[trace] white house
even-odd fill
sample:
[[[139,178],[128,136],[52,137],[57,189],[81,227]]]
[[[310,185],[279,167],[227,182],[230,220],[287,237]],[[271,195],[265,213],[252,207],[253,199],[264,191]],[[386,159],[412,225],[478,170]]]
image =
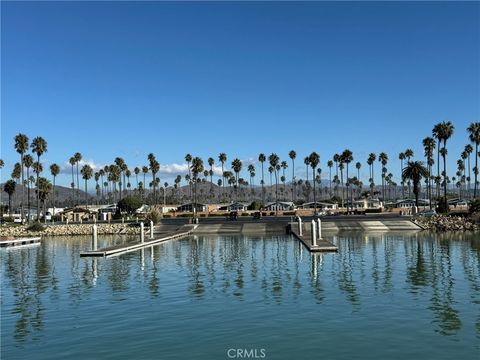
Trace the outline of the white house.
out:
[[[197,203],[187,203],[177,207],[176,210],[178,212],[192,212],[194,208],[196,211],[197,212],[205,212],[207,211],[207,207],[205,204]]]
[[[294,210],[295,208],[295,204],[294,206],[293,202],[285,202],[280,201],[276,202],[272,202],[267,204],[266,205],[264,208],[265,210],[270,211],[283,211]]]
[[[316,202],[316,206],[315,207],[315,202],[307,202],[309,203],[305,203],[299,208],[306,209],[313,209],[316,207],[317,209],[324,210],[331,210],[338,209],[338,205],[335,203]]]

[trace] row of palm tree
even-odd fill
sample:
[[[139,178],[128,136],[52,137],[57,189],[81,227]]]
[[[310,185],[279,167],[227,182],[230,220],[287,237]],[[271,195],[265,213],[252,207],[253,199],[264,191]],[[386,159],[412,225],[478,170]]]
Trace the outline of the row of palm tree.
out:
[[[474,175],[473,188],[473,197],[477,198],[478,188],[478,165],[480,137],[480,123],[471,123],[467,129],[469,143],[464,148],[457,163],[456,177],[448,178],[447,173],[447,143],[454,133],[454,126],[449,120],[434,125],[431,136],[424,138],[422,142],[426,164],[421,161],[412,161],[414,154],[413,150],[407,149],[398,155],[401,166],[401,182],[402,198],[405,198],[406,186],[410,198],[413,183],[413,193],[417,197],[420,191],[420,178],[425,180],[426,194],[432,207],[433,190],[435,186],[437,199],[443,187],[443,206],[447,208],[447,184],[452,180],[459,180],[456,184],[460,194],[464,185],[466,194],[470,194],[471,171]],[[132,173],[123,158],[117,156],[111,165],[107,165],[95,172],[90,165],[82,161],[82,154],[77,152],[68,160],[71,167],[72,206],[79,203],[80,174],[85,183],[85,205],[88,206],[88,182],[93,177],[96,183],[96,196],[100,199],[117,201],[132,190],[130,179],[133,173],[137,179],[134,191],[145,199],[147,188],[151,189],[151,203],[158,204],[157,189],[160,184],[160,179],[157,175],[160,170],[160,164],[152,152],[147,156],[148,164],[140,167],[135,167]],[[12,173],[15,185],[23,184],[20,204],[22,221],[25,213],[24,208],[25,188],[27,192],[27,208],[30,209],[30,184],[35,184],[37,214],[40,214],[40,201],[48,196],[51,185],[47,179],[41,176],[43,172],[41,158],[47,151],[47,142],[41,137],[35,137],[30,143],[27,135],[21,133],[15,136],[15,149],[20,156],[20,162],[15,164]],[[345,201],[352,203],[354,193],[353,186],[361,190],[363,186],[360,177],[361,162],[355,162],[356,176],[351,176],[350,167],[354,160],[353,152],[349,148],[327,160],[329,171],[329,196],[339,199],[343,208]],[[297,185],[302,184],[307,201],[309,201],[310,187],[313,183],[313,202],[317,203],[316,186],[321,184],[320,154],[313,152],[304,158],[306,169],[306,181],[296,179],[295,170],[296,151],[292,150],[288,153],[292,169],[290,180],[290,201],[296,201],[298,196]],[[250,179],[249,183],[240,176],[243,168],[242,160],[235,158],[231,163],[231,171],[227,169],[227,155],[221,152],[217,157],[221,167],[221,175],[216,184],[221,190],[221,196],[225,199],[226,193],[225,184],[233,186],[236,202],[240,186],[249,186],[253,198],[255,198],[255,187],[254,182],[256,171],[254,164],[248,164],[247,169]],[[261,152],[258,157],[261,169],[261,202],[265,204],[265,162],[270,176],[270,184],[275,190],[275,201],[279,202],[279,182],[283,184],[282,194],[286,193],[286,171],[289,163],[274,153],[268,156]],[[210,192],[213,199],[214,183],[213,179],[215,160],[210,156],[207,161],[209,169],[205,169],[201,158],[187,154],[185,158],[188,172],[185,176],[190,198],[197,200],[197,185],[203,175],[205,179],[210,178]],[[377,155],[370,152],[366,162],[369,167],[369,183],[370,190],[367,195],[371,197],[375,194],[375,163],[377,159],[381,166],[381,196],[384,201],[391,193],[390,189],[398,187],[392,173],[387,170],[389,156],[384,151]],[[50,168],[54,189],[56,178],[60,173],[60,165],[52,164]],[[4,190],[10,195],[16,192],[12,182],[7,182]],[[173,189],[179,189],[183,177],[179,174],[174,181]],[[162,187],[164,202],[168,185],[166,181]],[[151,172],[152,180],[147,186],[145,177]],[[470,155],[474,154],[474,165],[472,170]],[[332,169],[335,165],[335,174],[332,179]],[[35,177],[30,176],[30,169],[34,171]],[[434,175],[435,154],[437,166]],[[312,176],[310,185],[309,174],[310,168]],[[53,204],[55,207],[55,195],[53,191]],[[139,175],[143,175],[143,181],[139,181]],[[443,165],[442,172],[440,157]]]

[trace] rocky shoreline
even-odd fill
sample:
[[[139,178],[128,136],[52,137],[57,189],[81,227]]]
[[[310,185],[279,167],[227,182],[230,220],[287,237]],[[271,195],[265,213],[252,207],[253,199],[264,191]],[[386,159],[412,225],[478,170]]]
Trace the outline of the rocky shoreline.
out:
[[[414,218],[413,221],[422,228],[426,230],[437,231],[471,231],[478,230],[479,226],[470,219],[465,217],[455,216],[435,215],[431,217],[427,217],[419,216]]]
[[[34,236],[60,236],[83,235],[88,235],[92,234],[92,224],[72,224],[70,225],[46,225],[43,231],[33,231],[27,230],[28,226],[16,226],[0,227],[0,236],[5,237]],[[99,235],[109,235],[113,234],[130,235],[140,234],[140,228],[136,226],[130,226],[127,224],[97,224],[97,230]]]

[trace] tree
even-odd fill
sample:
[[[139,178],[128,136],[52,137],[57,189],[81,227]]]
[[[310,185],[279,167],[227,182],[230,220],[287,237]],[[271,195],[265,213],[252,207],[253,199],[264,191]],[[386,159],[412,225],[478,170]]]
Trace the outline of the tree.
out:
[[[139,167],[135,167],[134,169],[134,173],[136,178],[136,188],[138,192],[138,185],[139,181],[138,180],[138,176],[140,172],[140,168]]]
[[[352,152],[348,149],[345,149],[341,155],[342,162],[346,164],[346,172],[347,184],[346,182],[347,188],[347,197],[349,193],[350,182],[349,181],[349,171],[348,173],[349,167],[349,163],[353,161],[353,156]],[[347,214],[349,209],[349,208],[347,204]],[[347,203],[348,204],[348,200]]]
[[[231,164],[233,170],[235,174],[235,184],[234,186],[235,190],[236,202],[238,202],[238,196],[239,176],[240,171],[241,173],[242,166],[242,162],[237,158],[233,160]]]
[[[328,160],[327,165],[329,169],[329,183],[330,190],[329,188],[330,195],[328,196],[332,197],[332,172],[333,162],[332,160]]]
[[[437,125],[438,127],[438,131],[437,135],[439,140],[439,146],[441,141],[443,141],[443,148],[439,151],[443,159],[443,175],[444,179],[443,183],[444,191],[444,204],[446,211],[448,211],[447,194],[447,169],[446,164],[447,146],[446,148],[447,141],[453,134],[454,130],[454,126],[450,121],[446,122],[445,121]]]
[[[121,212],[125,212],[129,214],[133,214],[136,210],[142,206],[142,200],[139,198],[135,196],[126,196],[119,201],[117,205],[119,209]]]
[[[190,163],[192,160],[192,155],[190,154],[186,154],[185,159],[186,163],[187,161],[188,174],[190,179],[192,178],[191,173]],[[190,198],[192,195],[192,191],[191,193],[192,188],[190,182],[189,184],[189,194]]]
[[[308,160],[308,162],[312,169],[313,185],[314,205],[314,214],[318,213],[317,212],[316,199],[316,193],[315,184],[316,182],[314,177],[316,168],[318,165],[320,161],[320,156],[317,152],[313,152],[309,155]]]
[[[70,156],[69,162],[71,166],[71,170],[72,180],[71,184],[72,190],[72,207],[76,206],[75,205],[75,185],[74,170],[74,166],[76,162],[74,156],[72,156],[71,158]]]
[[[32,167],[34,161],[32,156],[29,154],[25,154],[24,157],[24,165],[27,171],[27,178],[26,182],[27,188],[27,204],[28,214],[30,214],[30,208],[31,210],[30,201],[30,180],[29,182],[30,176],[30,167]],[[26,184],[21,184],[24,185]]]
[[[160,165],[155,156],[153,153],[150,153],[147,158],[148,158],[150,167],[150,171],[152,172],[153,186],[153,192],[154,204],[158,203],[157,202],[156,193],[156,188],[157,184],[156,179],[156,174],[160,169]]]
[[[198,157],[196,157],[191,160],[192,164],[190,168],[193,179],[194,185],[194,198],[192,206],[192,210],[194,211],[194,216],[196,212],[197,200],[197,185],[198,175],[202,173],[204,170],[203,160]]]
[[[380,152],[378,159],[380,163],[381,161],[382,167],[382,199],[384,203],[386,199],[385,188],[385,179],[386,171],[387,171],[386,167],[388,160],[388,156],[386,153],[382,152],[381,154]]]
[[[76,164],[76,177],[77,181],[76,184],[76,188],[77,198],[80,203],[80,197],[79,178],[79,164],[82,159],[82,154],[78,152],[76,152],[73,156],[75,164]]]
[[[418,208],[419,190],[419,185],[422,178],[427,178],[429,175],[428,171],[425,167],[421,161],[408,161],[408,162],[402,173],[402,179],[407,179],[413,181],[413,192],[415,196],[415,203]]]
[[[82,177],[85,181],[85,204],[88,209],[88,180],[92,177],[93,173],[93,171],[90,165],[86,164],[82,167],[81,171]]]
[[[400,152],[399,155],[399,159],[401,163],[401,169],[400,176],[403,172],[403,162],[406,158],[405,154],[404,152]],[[401,181],[402,189],[402,199],[406,198],[405,197],[405,192],[403,180]]]
[[[295,171],[295,165],[296,153],[293,149],[289,152],[289,156],[292,161],[292,198],[292,202],[294,202],[295,198],[294,193],[295,195],[295,174],[294,169]]]
[[[145,195],[144,193],[144,189],[146,182],[146,174],[150,173],[149,172],[149,170],[148,166],[142,166],[143,180],[143,184],[142,199],[144,200]]]
[[[218,157],[219,161],[220,161],[222,170],[222,179],[223,195],[225,191],[224,186],[225,188],[224,166],[224,165],[227,160],[227,155],[224,153],[220,153]]]
[[[32,141],[31,147],[33,154],[34,152],[37,156],[37,162],[40,166],[40,158],[46,151],[47,153],[47,142],[41,137],[35,137]],[[41,221],[40,220],[39,216],[40,212],[40,195],[41,191],[37,191],[37,222]],[[38,190],[39,182],[39,175],[41,173],[37,171],[37,190]]]
[[[427,192],[429,200],[429,208],[432,209],[432,199],[431,178],[432,166],[434,162],[433,159],[434,152],[436,144],[436,143],[433,137],[427,137],[423,139],[422,143],[424,147],[424,154],[427,160],[428,177],[427,180]]]
[[[462,154],[464,153],[468,162],[468,174],[467,178],[468,184],[468,195],[471,196],[471,172],[470,156],[473,151],[473,147],[469,144],[467,144],[464,149],[464,151]]]
[[[53,177],[53,188],[52,186],[53,198],[52,200],[53,204],[53,214],[51,215],[55,215],[55,188],[56,176],[58,176],[60,172],[60,167],[55,163],[50,166],[50,170],[51,174]],[[53,217],[52,218],[53,220]]]
[[[21,220],[23,224],[24,218],[24,185],[23,187],[24,181],[24,158],[25,154],[28,150],[29,146],[29,139],[25,134],[19,133],[14,137],[15,143],[15,149],[20,155],[21,182],[22,186],[21,207]]]
[[[265,199],[264,180],[264,162],[266,161],[266,157],[265,154],[261,153],[260,152],[258,159],[258,160],[261,164],[261,168],[262,176],[261,182],[262,200],[262,205],[263,207],[265,203]]]
[[[122,182],[122,175],[124,174],[124,170],[126,165],[124,159],[120,157],[116,157],[114,161],[114,162],[118,167],[120,170],[119,192],[120,196],[120,201],[122,198],[122,185],[124,189],[125,188],[125,184],[124,177]]]
[[[210,167],[210,171],[208,172],[210,176],[211,190],[209,191],[213,192],[213,171],[214,159],[211,157],[209,157],[208,160],[208,164]]]
[[[370,195],[373,196],[374,188],[375,184],[374,175],[374,165],[376,158],[376,154],[374,153],[370,153],[367,160],[367,163],[370,167],[370,191]]]
[[[474,179],[474,198],[478,197],[477,196],[478,182],[477,178],[478,178],[479,169],[478,164],[478,160],[479,154],[478,147],[480,143],[480,122],[474,122],[476,123],[471,123],[467,129],[467,131],[469,134],[469,140],[473,143],[475,144],[475,156]]]
[[[16,182],[13,180],[8,180],[4,185],[4,186],[3,190],[8,194],[9,202],[9,214],[11,217],[12,213],[12,210],[11,199],[13,195],[15,192],[16,186]]]
[[[41,202],[43,206],[43,210],[44,222],[46,222],[46,202],[52,189],[52,186],[49,180],[43,177],[39,177],[37,181],[37,197]],[[40,214],[38,211],[37,216],[37,220],[39,223],[40,219]],[[40,164],[38,161],[36,164]]]
[[[268,157],[268,159],[269,163],[275,176],[275,194],[276,206],[278,202],[278,174],[279,162],[280,160],[277,154],[273,153]]]

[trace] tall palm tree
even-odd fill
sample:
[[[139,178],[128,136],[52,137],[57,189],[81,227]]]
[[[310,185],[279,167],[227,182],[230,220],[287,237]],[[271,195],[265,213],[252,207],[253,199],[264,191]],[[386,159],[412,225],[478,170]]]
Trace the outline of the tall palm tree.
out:
[[[320,161],[320,156],[317,152],[313,152],[309,155],[308,160],[308,162],[312,169],[312,175],[314,178],[316,168],[318,165]],[[316,199],[315,179],[313,179],[313,185],[314,205],[314,214],[318,213],[317,212]]]
[[[329,184],[330,190],[330,198],[332,195],[332,172],[333,162],[332,160],[328,160],[327,165],[329,169],[329,180],[330,186]]]
[[[293,203],[295,199],[294,193],[295,195],[295,175],[294,170],[295,165],[296,153],[293,149],[289,152],[289,156],[292,161],[292,194],[291,198]]]
[[[82,177],[85,181],[85,205],[88,209],[88,180],[92,177],[93,173],[93,171],[90,165],[86,164],[82,167],[81,171]]]
[[[160,165],[155,156],[153,153],[150,153],[147,158],[148,158],[150,169],[152,173],[153,189],[153,201],[155,205],[157,203],[156,190],[157,183],[156,178],[156,174],[160,169]],[[189,171],[190,173],[190,168]]]
[[[222,169],[222,187],[223,187],[222,192],[224,195],[225,191],[225,184],[224,169],[224,165],[227,160],[227,155],[224,153],[220,153],[218,157],[219,162],[220,161]]]
[[[262,205],[263,207],[265,203],[265,199],[264,182],[264,163],[266,160],[266,158],[265,154],[261,153],[260,152],[258,159],[258,160],[261,164],[262,174],[261,184],[262,198]]]
[[[16,186],[16,182],[13,180],[8,180],[4,185],[4,186],[3,190],[8,194],[9,210],[9,214],[11,217],[12,213],[12,210],[11,199],[15,192]]]
[[[192,155],[188,153],[187,153],[185,157],[185,161],[187,162],[188,172],[189,178],[192,179],[191,172],[190,164],[192,160]],[[189,195],[191,198],[192,194],[192,188],[190,182],[189,184]]]
[[[367,160],[367,163],[370,167],[370,186],[371,192],[370,190],[370,195],[373,196],[374,188],[375,184],[374,175],[374,163],[376,159],[376,154],[374,153],[370,153]]]
[[[280,160],[278,155],[274,153],[272,153],[268,158],[270,166],[274,169],[273,170],[275,177],[275,194],[276,206],[276,210],[277,212],[278,204],[278,172],[279,162]]]
[[[247,168],[248,173],[249,171],[250,181],[250,188],[252,195],[254,194],[253,181],[253,177],[255,173],[255,168],[253,164],[249,164]]]
[[[208,160],[208,164],[210,167],[210,171],[209,171],[211,187],[211,192],[213,192],[213,171],[214,159],[211,157],[209,157]]]
[[[285,171],[288,167],[288,165],[286,161],[282,161],[280,165],[282,169],[282,175],[284,179],[283,181],[281,180],[283,184],[283,189],[284,193],[286,191],[285,186],[286,177],[285,175]]]
[[[242,162],[237,158],[235,159],[234,159],[231,165],[233,170],[235,174],[235,179],[236,181],[234,186],[235,190],[236,202],[238,202],[238,196],[239,176],[240,171],[241,173],[242,166]]]
[[[134,169],[134,173],[136,178],[136,188],[138,193],[138,185],[139,181],[138,180],[138,176],[141,170],[140,169],[137,165]]]
[[[198,157],[194,157],[196,158],[191,159],[192,164],[190,170],[193,177],[194,189],[194,198],[192,204],[192,210],[195,216],[196,213],[197,199],[197,189],[198,175],[202,173],[204,170],[203,160]]]
[[[29,154],[25,154],[24,157],[24,166],[26,169],[27,175],[27,179],[26,183],[27,187],[27,204],[28,214],[30,215],[30,180],[29,182],[30,176],[30,167],[32,167],[34,161],[32,156]],[[29,219],[31,217],[29,216],[28,216]]]
[[[76,176],[77,182],[76,187],[77,197],[79,201],[80,195],[79,190],[80,192],[79,181],[79,163],[82,159],[82,154],[78,152],[76,152],[73,156],[76,166]]]
[[[429,199],[429,206],[431,210],[432,208],[432,187],[431,180],[432,166],[434,162],[433,158],[436,145],[436,143],[433,137],[427,137],[423,139],[422,143],[424,147],[424,154],[427,160],[427,168],[428,172],[427,183],[427,192]]]
[[[125,187],[125,183],[124,179],[122,182],[122,177],[124,170],[126,164],[125,163],[124,159],[120,157],[116,157],[114,161],[114,162],[118,167],[120,170],[119,192],[120,196],[119,198],[121,201],[122,197],[122,186]]]
[[[466,155],[468,171],[468,175],[466,178],[466,179],[468,182],[468,195],[470,198],[471,186],[471,171],[470,156],[473,151],[473,146],[472,148],[471,144],[467,144],[464,149],[464,152]]]
[[[433,127],[432,131],[432,135],[434,139],[437,139],[438,146],[437,147],[437,169],[436,194],[437,198],[441,197],[440,196],[440,181],[441,177],[440,168],[440,160],[441,140],[441,123],[438,123]]]
[[[382,167],[382,201],[385,202],[385,183],[386,167],[388,160],[388,156],[386,153],[382,152],[381,154],[380,152],[378,159],[380,163],[381,161]]]
[[[17,162],[16,164],[15,162],[11,175],[12,179],[15,180],[16,185],[18,185],[20,184],[21,174],[21,164]],[[15,195],[13,201],[15,207]]]
[[[21,221],[23,224],[24,218],[24,194],[25,196],[24,189],[24,158],[25,154],[28,150],[29,146],[29,139],[26,134],[19,133],[14,137],[15,145],[15,150],[20,154],[21,178],[22,189],[21,202]]]
[[[408,148],[409,149],[406,149],[404,153],[408,163],[411,159],[414,155],[414,154],[413,150]],[[410,180],[407,180],[407,184],[408,188],[409,198],[411,198],[411,184]]]
[[[474,179],[474,198],[478,197],[477,196],[478,181],[477,181],[479,170],[478,164],[478,160],[479,154],[478,147],[480,143],[480,122],[474,122],[476,123],[471,123],[467,129],[467,131],[469,134],[469,140],[473,143],[475,144],[475,156]]]
[[[145,196],[145,191],[146,178],[146,174],[150,173],[149,172],[149,170],[148,166],[142,166],[143,181],[143,185],[144,187],[142,192],[142,196],[143,200]]]
[[[127,179],[126,187],[127,191],[127,195],[131,187],[130,178],[132,174],[130,170],[127,167],[124,173],[124,177],[125,175]]]
[[[37,201],[39,201],[39,193],[38,189],[39,181],[38,183],[39,176],[42,172],[43,171],[43,167],[41,163],[37,161],[33,163],[33,170],[36,175],[37,180],[36,181],[36,188],[37,186],[36,193]],[[39,202],[37,202],[37,222],[41,221],[40,220],[40,213]]]
[[[428,171],[425,167],[421,161],[409,161],[406,166],[403,170],[402,174],[402,178],[410,180],[413,182],[413,192],[415,196],[415,203],[418,208],[419,205],[418,201],[419,197],[419,185],[422,178],[427,178],[429,175]]]
[[[406,158],[406,156],[404,152],[400,152],[399,155],[399,159],[401,163],[401,167],[400,178],[403,171],[403,162]],[[405,197],[405,192],[403,180],[401,180],[402,190],[402,199],[406,198]]]
[[[349,171],[348,173],[349,167],[349,163],[353,161],[353,154],[349,149],[345,149],[341,155],[342,162],[346,164],[346,175],[347,183],[346,181],[347,191],[347,197],[349,193],[349,188],[350,184],[349,179]],[[348,200],[347,202],[347,214],[349,210],[348,204]]]
[[[50,166],[50,170],[52,177],[53,175],[53,188],[52,186],[53,198],[52,200],[53,204],[53,209],[52,220],[55,213],[55,190],[56,176],[58,176],[60,172],[60,166],[55,163],[54,163]]]
[[[447,146],[446,148],[447,140],[454,134],[454,128],[453,124],[449,121],[445,122],[445,121],[439,124],[439,134],[438,132],[439,143],[440,145],[440,141],[443,141],[443,147],[441,150],[441,154],[443,159],[444,171],[443,170],[444,181],[443,185],[444,189],[444,203],[445,209],[448,213],[447,192],[447,171],[446,164]]]
[[[32,142],[31,146],[32,152],[36,154],[37,156],[37,163],[40,164],[40,158],[46,151],[47,153],[47,143],[43,138],[38,136],[33,139]],[[40,221],[39,217],[40,211],[40,196],[38,191],[37,192],[37,219],[38,223]],[[39,172],[37,172],[37,188],[38,190],[39,183]]]
[[[46,222],[46,202],[50,193],[52,190],[52,185],[46,178],[42,177],[38,179],[37,188],[36,193],[37,191],[37,198],[41,201],[43,206],[44,222]],[[40,217],[38,212],[37,217],[38,221],[40,221]],[[39,163],[37,162],[37,164],[41,164]]]

